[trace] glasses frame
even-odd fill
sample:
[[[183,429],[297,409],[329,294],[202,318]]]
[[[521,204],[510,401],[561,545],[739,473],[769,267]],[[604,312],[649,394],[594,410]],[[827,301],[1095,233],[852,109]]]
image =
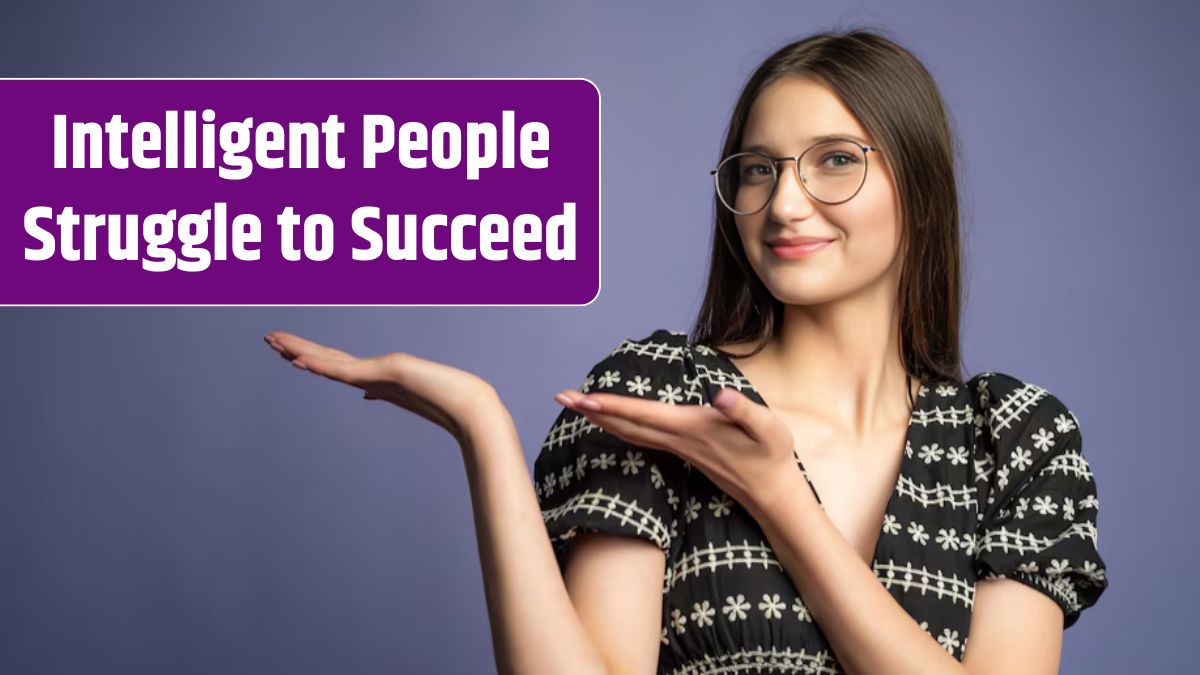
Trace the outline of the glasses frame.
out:
[[[869,152],[880,152],[879,148],[866,145],[850,138],[829,138],[814,144],[797,156],[773,156],[757,151],[747,151],[735,153],[723,159],[710,173],[713,177],[716,195],[723,206],[736,215],[755,215],[771,204],[780,181],[779,163],[790,160],[795,162],[795,173],[802,188],[807,195],[814,200],[827,205],[841,204],[854,198],[860,191],[865,182],[869,167]],[[862,182],[851,196],[843,200],[833,202],[822,200],[811,193],[806,184],[806,179],[800,171],[801,160],[811,149],[837,142],[847,142],[862,148],[864,165]],[[724,164],[730,160],[745,155],[754,155],[771,161],[773,176],[773,182],[769,196],[760,208],[749,212],[739,212],[726,203],[719,188],[719,171]]]

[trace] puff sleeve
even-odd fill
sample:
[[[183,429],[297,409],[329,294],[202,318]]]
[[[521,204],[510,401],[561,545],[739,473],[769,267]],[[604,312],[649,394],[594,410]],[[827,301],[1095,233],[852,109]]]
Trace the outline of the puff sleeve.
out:
[[[1096,603],[1108,584],[1106,566],[1098,551],[1098,497],[1093,473],[1082,451],[1081,431],[1076,416],[1055,396],[1041,387],[1002,373],[986,373],[973,379],[977,404],[977,485],[980,497],[980,516],[976,533],[975,568],[977,579],[1003,577],[1017,580],[1051,597],[1064,612],[1064,629],[1076,623],[1082,611]]]
[[[560,569],[564,569],[570,545],[581,532],[596,532],[638,537],[656,544],[670,559],[677,539],[677,519],[685,470],[682,459],[668,452],[632,445],[567,408],[563,408],[546,436],[534,465],[535,491]],[[641,340],[624,340],[609,355],[592,367],[579,390],[611,393],[671,403],[681,403],[683,347],[675,344],[679,335],[660,330]]]

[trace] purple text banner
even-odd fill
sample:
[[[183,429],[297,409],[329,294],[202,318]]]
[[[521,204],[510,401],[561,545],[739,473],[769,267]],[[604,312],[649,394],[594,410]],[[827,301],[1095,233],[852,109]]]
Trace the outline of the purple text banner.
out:
[[[600,289],[600,94],[586,79],[320,79],[40,80],[0,80],[7,103],[0,111],[6,153],[0,197],[0,305],[585,305]]]

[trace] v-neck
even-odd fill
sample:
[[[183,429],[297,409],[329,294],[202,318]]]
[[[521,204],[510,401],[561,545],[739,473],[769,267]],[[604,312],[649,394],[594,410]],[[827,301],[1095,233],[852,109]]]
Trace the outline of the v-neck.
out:
[[[918,387],[918,391],[913,404],[905,436],[905,442],[900,451],[901,455],[900,469],[894,486],[886,502],[880,530],[877,534],[876,541],[872,555],[871,566],[874,570],[880,561],[882,546],[884,542],[883,527],[887,525],[889,516],[893,516],[903,482],[907,474],[908,464],[912,459],[907,451],[913,442],[917,423],[918,414],[927,395],[928,385],[923,384]],[[745,386],[739,389],[749,393],[749,397],[770,410],[769,406],[751,381],[736,365],[730,358],[715,348],[710,346],[719,359],[728,366],[734,375],[740,377]],[[797,453],[796,460],[802,471],[806,482],[820,505],[821,499],[814,485],[808,477],[807,470]],[[908,382],[906,377],[906,387]]]

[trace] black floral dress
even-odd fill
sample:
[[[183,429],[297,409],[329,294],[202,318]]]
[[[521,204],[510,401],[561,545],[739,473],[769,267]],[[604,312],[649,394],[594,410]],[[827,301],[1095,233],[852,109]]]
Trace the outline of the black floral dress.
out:
[[[887,506],[871,567],[881,584],[934,639],[960,661],[966,652],[976,579],[1008,576],[1050,596],[1064,611],[1064,627],[1070,627],[1107,587],[1106,567],[1097,550],[1098,501],[1093,476],[1082,452],[1078,420],[1059,399],[1045,389],[1003,373],[985,372],[963,382],[932,382],[920,388],[911,417],[900,474]],[[702,473],[672,453],[631,445],[565,407],[550,429],[534,465],[535,490],[561,570],[573,538],[584,531],[644,537],[666,553],[658,672],[667,675],[701,675],[707,673],[844,673],[841,665],[755,520]],[[610,392],[681,405],[709,405],[721,387],[736,388],[761,405],[766,403],[732,362],[707,345],[689,344],[685,334],[661,329],[640,340],[626,340],[590,370],[580,390]]]

